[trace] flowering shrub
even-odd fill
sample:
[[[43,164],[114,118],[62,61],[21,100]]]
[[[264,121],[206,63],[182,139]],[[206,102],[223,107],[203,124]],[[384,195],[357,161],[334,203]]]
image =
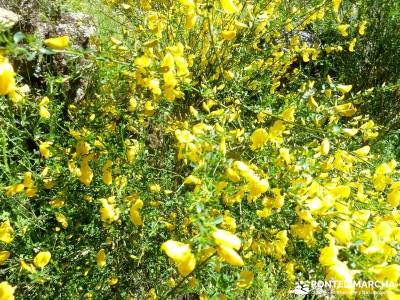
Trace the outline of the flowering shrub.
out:
[[[361,15],[351,15],[358,3],[351,1],[287,1],[195,1],[104,1],[120,29],[100,44],[97,53],[69,48],[70,37],[54,37],[25,46],[48,55],[64,55],[72,60],[78,55],[88,55],[99,68],[94,90],[78,103],[63,102],[62,84],[66,78],[48,75],[45,87],[29,89],[16,73],[6,56],[17,55],[17,44],[1,57],[0,72],[1,115],[6,121],[1,130],[3,152],[0,227],[0,272],[5,281],[0,284],[0,299],[14,299],[14,295],[24,297],[64,297],[148,299],[165,299],[193,293],[204,299],[262,298],[259,289],[269,287],[278,298],[287,297],[296,282],[309,280],[344,281],[368,280],[398,282],[400,273],[397,251],[400,246],[399,212],[400,196],[399,168],[396,161],[382,157],[371,148],[381,129],[370,117],[359,111],[358,105],[372,90],[356,90],[331,69],[324,75],[317,70],[331,56],[356,55],[359,43],[368,33],[368,21]],[[328,26],[340,43],[321,42],[312,34],[323,25]],[[348,299],[371,290],[338,287],[335,291]],[[390,300],[398,297],[397,287],[377,290]]]

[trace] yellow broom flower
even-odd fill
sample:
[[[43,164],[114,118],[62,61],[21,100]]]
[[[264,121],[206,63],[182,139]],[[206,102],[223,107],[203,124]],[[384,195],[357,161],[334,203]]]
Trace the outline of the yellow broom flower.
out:
[[[47,251],[43,252],[39,252],[35,257],[33,261],[34,265],[39,268],[42,268],[46,266],[49,262],[51,258],[51,253]]]
[[[13,91],[15,88],[15,75],[13,67],[8,61],[5,57],[4,59],[0,54],[0,95],[6,95]]]
[[[0,300],[13,300],[15,299],[14,294],[16,287],[11,286],[7,281],[4,281],[0,283]]]
[[[239,9],[235,4],[233,0],[221,0],[221,5],[223,9],[226,13],[231,14],[239,12]]]
[[[62,50],[69,46],[69,37],[67,36],[59,36],[61,37],[49,38],[45,40],[44,39],[44,44],[50,48],[56,50]]]

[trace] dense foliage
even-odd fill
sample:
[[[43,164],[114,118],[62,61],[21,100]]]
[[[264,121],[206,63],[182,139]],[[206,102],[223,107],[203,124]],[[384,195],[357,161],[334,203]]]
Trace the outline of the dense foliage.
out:
[[[398,300],[400,232],[400,173],[391,137],[399,128],[399,61],[391,54],[399,52],[398,34],[393,31],[400,18],[400,7],[396,1],[286,0],[237,1],[181,0],[102,1],[68,2],[70,6],[92,13],[98,24],[98,37],[92,37],[91,48],[78,48],[70,36],[47,37],[4,29],[1,37],[0,98],[0,299],[88,299],[174,299],[184,296],[203,299],[281,299],[288,296],[296,282],[316,280],[391,282],[389,287],[336,287],[332,292],[339,298],[381,297]],[[93,71],[84,98],[75,101],[70,92],[71,84],[84,77],[83,64]],[[41,65],[39,79],[33,79],[26,66]],[[391,94],[391,102],[378,106],[379,98]],[[374,61],[378,53],[383,53],[386,60]],[[386,26],[378,15],[385,16]]]

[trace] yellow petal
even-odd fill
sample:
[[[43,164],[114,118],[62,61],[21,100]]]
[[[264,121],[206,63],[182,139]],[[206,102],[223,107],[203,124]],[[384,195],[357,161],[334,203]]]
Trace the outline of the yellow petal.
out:
[[[15,89],[15,75],[13,67],[8,61],[7,59],[2,59],[4,60],[0,62],[0,95],[6,95],[8,94]]]
[[[241,271],[240,274],[240,276],[237,282],[237,286],[241,288],[246,288],[250,286],[254,279],[254,275],[253,272],[249,271]]]
[[[43,252],[39,252],[35,257],[33,261],[34,265],[39,268],[42,268],[46,266],[49,262],[51,258],[51,253],[47,251]]]
[[[193,0],[179,0],[180,3],[188,8],[195,8],[195,4]]]
[[[295,121],[294,112],[295,114],[295,109],[292,107],[287,108],[285,111],[283,111],[280,115],[282,119],[288,122],[293,122]]]
[[[44,40],[44,44],[50,48],[57,50],[62,50],[69,46],[69,37],[67,36],[63,36],[59,37],[51,38]]]
[[[352,85],[346,85],[341,84],[337,85],[338,92],[339,91],[344,94],[345,94],[351,91],[352,87]]]
[[[64,229],[66,229],[68,226],[68,221],[66,217],[62,213],[58,213],[58,212],[54,215],[56,216],[56,220],[61,224]]]
[[[261,149],[267,141],[268,139],[268,134],[266,130],[262,128],[259,128],[254,131],[250,137],[250,139],[252,143],[251,148],[254,150]]]
[[[10,256],[10,252],[8,251],[0,251],[0,265],[2,265]]]
[[[219,245],[223,245],[234,249],[239,250],[241,246],[241,241],[237,236],[233,234],[228,231],[217,229],[212,234],[216,244]]]
[[[97,254],[96,257],[96,262],[98,267],[104,267],[106,264],[106,256],[105,251],[104,249],[100,249]]]
[[[336,13],[340,12],[339,11],[339,8],[342,1],[343,0],[332,0],[333,11]]]
[[[347,31],[350,26],[351,25],[345,24],[340,24],[342,25],[338,25],[337,28],[339,32],[340,32],[343,37],[347,37],[348,36],[348,32]]]
[[[226,13],[231,14],[239,12],[239,7],[236,6],[233,0],[221,0],[221,5],[223,9]]]
[[[9,220],[6,220],[0,224],[0,241],[1,241],[8,244],[9,243],[11,243],[13,239],[13,235],[14,231],[10,224]]]
[[[368,155],[368,154],[370,150],[370,146],[366,145],[368,146],[365,146],[354,151],[354,155],[355,154],[358,156],[363,157],[367,155]]]
[[[225,41],[230,41],[234,39],[236,36],[236,31],[222,31],[221,34],[222,39],[227,40]]]
[[[322,249],[320,253],[319,262],[324,266],[329,266],[334,264],[337,262],[338,262],[337,256],[339,252],[337,247],[335,245],[331,245]]]
[[[225,260],[225,261],[234,266],[243,266],[244,264],[243,260],[242,259],[238,253],[236,251],[229,247],[223,246],[225,245],[221,245],[217,247],[217,252],[219,256]]]
[[[141,226],[143,223],[141,216],[139,211],[132,206],[130,209],[130,218],[133,224],[135,224],[137,226]]]
[[[189,253],[189,254],[185,256],[183,260],[178,263],[177,262],[177,267],[180,274],[184,276],[185,276],[190,273],[194,270],[196,265],[196,261],[194,255],[191,253]]]
[[[351,225],[349,221],[343,221],[339,223],[336,229],[335,236],[338,241],[342,244],[346,244],[345,245],[351,241],[352,237]]]
[[[16,287],[11,286],[7,281],[4,281],[0,283],[0,299],[3,300],[13,300],[15,299],[14,294]]]
[[[353,38],[349,45],[349,48],[348,48],[350,52],[354,52],[356,50],[354,49],[356,44],[357,39],[355,38]]]
[[[330,147],[330,143],[328,139],[326,137],[322,142],[320,146],[320,151],[321,155],[327,155],[329,153]]]
[[[162,244],[161,248],[167,255],[169,257],[175,261],[175,262],[179,262],[183,260],[188,253],[190,253],[190,246],[187,244],[182,243],[177,241],[169,240]]]

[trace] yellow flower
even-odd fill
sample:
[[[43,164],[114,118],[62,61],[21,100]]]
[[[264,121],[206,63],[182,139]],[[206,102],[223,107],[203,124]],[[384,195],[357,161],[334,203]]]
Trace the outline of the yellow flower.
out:
[[[346,103],[344,104],[338,105],[334,107],[335,110],[339,115],[348,117],[354,115],[357,111],[357,110],[353,105],[352,103]]]
[[[96,256],[96,260],[97,266],[101,268],[105,266],[106,264],[106,256],[105,251],[104,249],[100,249],[97,254]]]
[[[397,283],[399,278],[400,278],[400,266],[397,264],[390,264],[392,265],[382,266],[384,267],[378,266],[374,267],[372,270],[375,275],[376,280],[383,281],[387,281]]]
[[[4,59],[0,54],[0,95],[6,95],[15,90],[15,75],[13,67],[8,61],[5,57]]]
[[[283,121],[281,120],[277,120],[269,129],[268,135],[268,139],[273,142],[277,144],[281,144],[283,140],[281,136],[283,133],[285,129],[285,125]]]
[[[67,36],[61,36],[59,37],[51,38],[44,40],[44,44],[50,48],[56,50],[62,50],[69,46],[69,37]]]
[[[35,257],[33,261],[34,265],[39,268],[42,268],[46,266],[49,262],[51,258],[51,253],[47,251],[43,252],[39,252]]]
[[[285,121],[289,122],[293,122],[295,121],[294,112],[295,114],[295,109],[292,107],[290,107],[281,113],[280,117]]]
[[[46,106],[40,106],[39,109],[39,116],[44,119],[49,119],[51,115]]]
[[[219,152],[220,152],[224,155],[226,155],[226,140],[224,136],[222,139],[221,137],[221,140],[218,146],[218,148]]]
[[[330,148],[330,143],[328,139],[326,137],[322,142],[320,146],[320,150],[319,151],[321,155],[328,155]]]
[[[68,226],[68,222],[66,217],[62,213],[58,213],[58,212],[54,215],[56,216],[56,220],[61,224],[64,229],[66,229]]]
[[[81,140],[77,142],[75,149],[78,156],[81,155],[88,155],[91,148],[89,144],[83,140]]]
[[[359,210],[353,213],[351,220],[356,223],[356,226],[361,226],[365,225],[368,221],[369,218],[371,214],[372,213],[368,210]]]
[[[103,198],[99,200],[101,201],[102,206],[100,209],[100,214],[102,222],[111,223],[115,221],[118,220],[119,216],[119,210],[115,208],[115,206],[112,202],[114,201],[115,197],[108,197],[108,199]]]
[[[110,286],[116,285],[118,282],[118,278],[115,276],[111,277],[108,281],[108,282]]]
[[[185,6],[189,8],[195,8],[195,2],[194,4],[193,0],[179,0],[180,3]]]
[[[131,206],[130,211],[130,218],[133,224],[135,224],[137,226],[141,226],[143,223],[140,213],[134,206]]]
[[[345,135],[351,137],[357,134],[359,130],[355,128],[344,128],[343,131]]]
[[[30,263],[28,264],[24,262],[26,261],[22,260],[20,262],[21,268],[20,266],[20,270],[24,270],[29,272],[30,273],[35,273],[36,271],[36,269],[34,265]]]
[[[217,247],[217,252],[220,257],[230,264],[234,266],[243,266],[244,264],[243,260],[237,252],[231,248],[223,245],[221,245]]]
[[[181,275],[185,276],[192,272],[195,268],[196,264],[196,261],[194,255],[191,253],[190,253],[184,257],[184,259],[178,262],[177,261],[177,266],[178,270]]]
[[[112,173],[110,169],[112,165],[112,161],[108,159],[103,167],[102,172],[103,170],[103,175],[102,179],[105,184],[108,185],[112,184]]]
[[[351,91],[352,87],[352,85],[346,85],[341,84],[337,85],[338,92],[339,91],[344,94],[345,94]]]
[[[268,139],[268,134],[266,130],[262,128],[259,128],[254,131],[251,136],[250,139],[252,143],[251,148],[254,150],[261,149],[267,141]]]
[[[181,242],[170,240],[168,240],[162,244],[161,248],[167,255],[169,257],[176,262],[180,262],[181,261],[191,252],[189,244],[185,244]]]
[[[400,203],[400,189],[394,189],[388,194],[388,198],[387,199],[389,204],[394,208],[396,208]]]
[[[231,14],[239,12],[239,9],[235,4],[233,0],[221,0],[221,5],[223,9],[226,13]]]
[[[339,11],[339,8],[342,1],[343,0],[332,0],[333,11],[336,13],[340,12]]]
[[[342,262],[338,262],[328,268],[326,280],[332,280],[342,282],[346,282],[347,284],[353,281],[353,272],[348,268],[346,264]],[[351,286],[346,286],[348,285],[341,286],[339,285],[334,288],[339,292],[339,293],[347,296],[350,298],[354,291],[354,288]]]
[[[257,199],[258,197],[269,189],[269,182],[265,179],[260,179],[257,177],[253,177],[255,178],[249,178],[248,187],[249,195],[248,199],[249,201]]]
[[[283,231],[278,232],[276,236],[277,240],[274,243],[275,248],[275,252],[274,255],[279,258],[286,254],[285,248],[289,240],[287,236],[287,231],[285,230],[281,230]]]
[[[32,173],[30,172],[25,172],[24,175],[24,179],[23,184],[25,188],[29,188],[34,186],[34,183],[32,179]]]
[[[212,234],[214,240],[217,245],[223,245],[234,249],[239,250],[241,246],[241,241],[237,236],[233,234],[228,231],[217,229]]]
[[[356,38],[353,38],[349,45],[349,48],[348,48],[350,52],[354,52],[356,50],[354,50],[357,40]]]
[[[161,67],[164,72],[167,72],[173,70],[174,68],[175,61],[173,55],[169,52],[167,52],[163,58],[161,62]]]
[[[358,156],[363,157],[367,155],[368,155],[368,154],[370,150],[370,146],[366,145],[368,146],[365,146],[354,151],[354,154]]]
[[[49,148],[52,144],[52,142],[45,141],[47,142],[41,142],[39,146],[39,151],[44,158],[46,158],[50,157],[51,153],[50,154]]]
[[[189,175],[189,176],[185,178],[184,183],[187,184],[191,184],[200,185],[202,183],[201,179],[200,179],[197,177],[193,175]]]
[[[0,300],[13,300],[15,299],[14,294],[16,287],[11,286],[7,281],[4,281],[0,283]]]
[[[140,67],[148,67],[150,66],[152,62],[151,58],[146,55],[141,56],[136,58],[135,57],[134,64]]]
[[[149,190],[153,193],[159,193],[161,190],[161,188],[159,184],[150,184],[149,186]]]
[[[190,11],[185,17],[185,28],[187,29],[191,29],[195,26],[197,19],[198,18],[194,12],[195,11]]]
[[[0,241],[1,241],[8,244],[9,243],[11,243],[13,239],[13,233],[14,231],[10,224],[9,220],[5,221],[0,224]]]
[[[131,97],[129,100],[129,102],[128,111],[132,112],[136,110],[137,106],[137,101],[135,97]]]
[[[80,169],[80,178],[79,176],[80,181],[86,185],[87,186],[89,186],[93,179],[93,173],[88,163],[90,159],[89,155],[88,157],[83,158]]]
[[[0,265],[2,265],[10,256],[10,252],[8,251],[0,251]]]
[[[337,247],[332,243],[328,246],[322,249],[320,253],[319,262],[324,266],[329,266],[334,264],[338,262],[337,256],[339,252]]]
[[[236,182],[240,181],[240,177],[238,173],[234,170],[231,168],[227,168],[225,176],[229,179],[235,182]]]
[[[151,101],[146,101],[144,107],[144,114],[147,116],[152,116],[154,113],[155,108],[152,103]]]
[[[347,31],[350,26],[351,25],[345,24],[341,24],[343,25],[338,25],[337,28],[339,32],[340,32],[343,37],[347,37],[348,36],[348,32]]]
[[[335,236],[338,242],[339,242],[346,245],[350,242],[352,238],[352,234],[351,225],[349,221],[343,221],[338,224],[336,229]]]
[[[288,166],[291,162],[291,158],[290,153],[288,148],[280,148],[279,151],[279,158],[281,158]]]
[[[154,78],[149,80],[146,86],[151,90],[154,95],[161,95],[162,93],[160,87],[160,83],[159,79]]]
[[[365,31],[367,23],[367,21],[362,21],[359,25],[359,27],[358,31],[360,35],[365,35]]]
[[[222,31],[221,34],[222,39],[227,40],[225,41],[229,41],[233,40],[236,36],[236,31],[231,31],[231,30],[229,31]]]
[[[252,283],[254,279],[254,275],[253,272],[249,271],[241,271],[240,274],[240,276],[236,284],[240,288],[248,288]]]

